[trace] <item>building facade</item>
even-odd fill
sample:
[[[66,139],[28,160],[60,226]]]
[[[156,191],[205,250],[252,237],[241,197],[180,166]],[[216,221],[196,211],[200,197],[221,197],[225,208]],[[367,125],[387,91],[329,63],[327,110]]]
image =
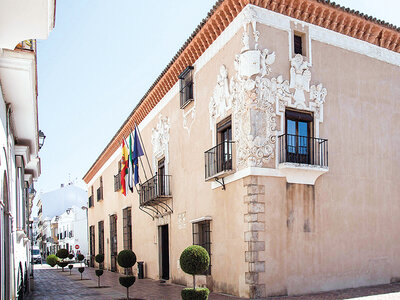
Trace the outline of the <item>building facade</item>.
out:
[[[36,54],[36,39],[45,39],[54,26],[55,10],[55,1],[42,0],[17,2],[10,0],[5,0],[0,3],[0,118],[0,143],[1,147],[0,160],[1,187],[0,210],[0,300],[21,299],[30,291],[29,282],[31,270],[32,223],[30,217],[35,192],[34,183],[40,175],[39,140],[38,116],[37,111],[37,77]]]
[[[117,271],[116,256],[121,249],[133,249],[140,261],[144,261],[146,277],[190,285],[191,279],[179,268],[180,253],[190,244],[201,244],[211,255],[211,267],[199,282],[215,291],[252,298],[273,295],[292,295],[392,282],[400,278],[400,245],[397,235],[400,217],[400,190],[395,180],[400,174],[400,167],[396,163],[400,147],[397,131],[400,126],[398,98],[400,94],[400,30],[396,27],[324,1],[302,0],[290,1],[219,1],[158,78],[85,175],[89,196],[88,220],[90,256],[105,253],[105,268]],[[147,154],[139,160],[140,183],[126,197],[120,193],[121,141],[127,140],[137,123],[141,142]]]

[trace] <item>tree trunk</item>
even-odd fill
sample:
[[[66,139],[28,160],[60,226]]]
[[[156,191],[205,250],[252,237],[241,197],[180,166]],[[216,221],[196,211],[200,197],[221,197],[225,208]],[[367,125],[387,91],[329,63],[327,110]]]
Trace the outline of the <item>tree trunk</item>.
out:
[[[127,288],[127,300],[129,300],[129,288]]]
[[[81,281],[82,279],[82,272],[81,274]]]
[[[100,276],[98,276],[98,287],[100,287]]]
[[[195,275],[193,275],[193,287],[194,291],[196,288],[195,279]]]

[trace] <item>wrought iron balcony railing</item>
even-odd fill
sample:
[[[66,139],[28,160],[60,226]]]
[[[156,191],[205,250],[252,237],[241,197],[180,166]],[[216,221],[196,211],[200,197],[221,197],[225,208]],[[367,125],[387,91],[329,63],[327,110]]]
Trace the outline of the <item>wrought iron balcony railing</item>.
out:
[[[328,140],[326,139],[311,137],[287,134],[283,134],[278,137],[279,151],[279,163],[287,163],[285,162],[311,165],[323,167],[328,167]]]
[[[205,152],[205,179],[207,180],[213,178],[222,177],[226,174],[234,170],[233,161],[233,155],[234,141],[225,141],[221,143]]]
[[[172,196],[170,186],[171,175],[157,175],[157,174],[142,184],[140,186],[140,206],[144,206],[151,205],[158,200],[162,200],[164,198],[169,198]]]

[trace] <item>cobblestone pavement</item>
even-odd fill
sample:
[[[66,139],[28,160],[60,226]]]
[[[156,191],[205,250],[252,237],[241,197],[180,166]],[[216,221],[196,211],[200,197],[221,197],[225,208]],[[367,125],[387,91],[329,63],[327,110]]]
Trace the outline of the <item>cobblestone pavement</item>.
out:
[[[94,268],[85,268],[83,275],[84,280],[80,280],[80,274],[77,270],[78,265],[73,268],[72,275],[69,275],[69,271],[66,267],[64,272],[59,269],[51,268],[46,265],[35,265],[34,276],[34,285],[30,300],[47,299],[61,300],[68,299],[74,300],[79,299],[91,300],[96,299],[126,299],[126,289],[120,285],[118,279],[121,274],[110,272],[105,270],[101,278],[101,284],[102,288],[97,288],[97,277],[94,272]],[[141,300],[155,300],[180,299],[180,293],[183,287],[175,284],[162,284],[155,280],[147,279],[136,280],[134,285],[129,290],[130,299]],[[209,297],[210,300],[239,300],[244,299],[225,295],[213,293]]]
[[[97,288],[97,277],[95,276],[93,268],[85,268],[83,275],[84,280],[80,280],[80,275],[77,270],[77,264],[72,271],[70,276],[67,267],[63,273],[60,269],[51,268],[46,265],[35,265],[33,292],[31,293],[30,300],[46,299],[55,299],[60,300],[69,299],[73,300],[78,299],[98,300],[103,299],[126,299],[126,289],[119,285],[118,278],[120,274],[107,271],[101,277],[101,284],[102,288]],[[395,283],[377,286],[351,289],[301,296],[296,296],[268,297],[267,300],[336,300],[341,299],[364,300],[393,300],[400,299],[400,283]],[[157,281],[149,279],[136,280],[134,285],[129,289],[130,295],[130,299],[162,300],[173,299],[180,299],[180,292],[183,287],[175,284],[162,284]],[[220,294],[212,293],[209,298],[211,300],[239,300],[244,298],[234,297]]]

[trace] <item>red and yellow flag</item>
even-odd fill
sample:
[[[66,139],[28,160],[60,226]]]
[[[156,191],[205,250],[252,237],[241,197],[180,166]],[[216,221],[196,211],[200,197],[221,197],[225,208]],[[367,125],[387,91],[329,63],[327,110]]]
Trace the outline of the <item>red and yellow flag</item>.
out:
[[[128,156],[129,158],[128,150],[125,144],[124,139],[122,142],[122,149],[121,168],[122,166],[121,173],[121,193],[126,196],[126,186],[125,177],[127,173],[128,165]]]

